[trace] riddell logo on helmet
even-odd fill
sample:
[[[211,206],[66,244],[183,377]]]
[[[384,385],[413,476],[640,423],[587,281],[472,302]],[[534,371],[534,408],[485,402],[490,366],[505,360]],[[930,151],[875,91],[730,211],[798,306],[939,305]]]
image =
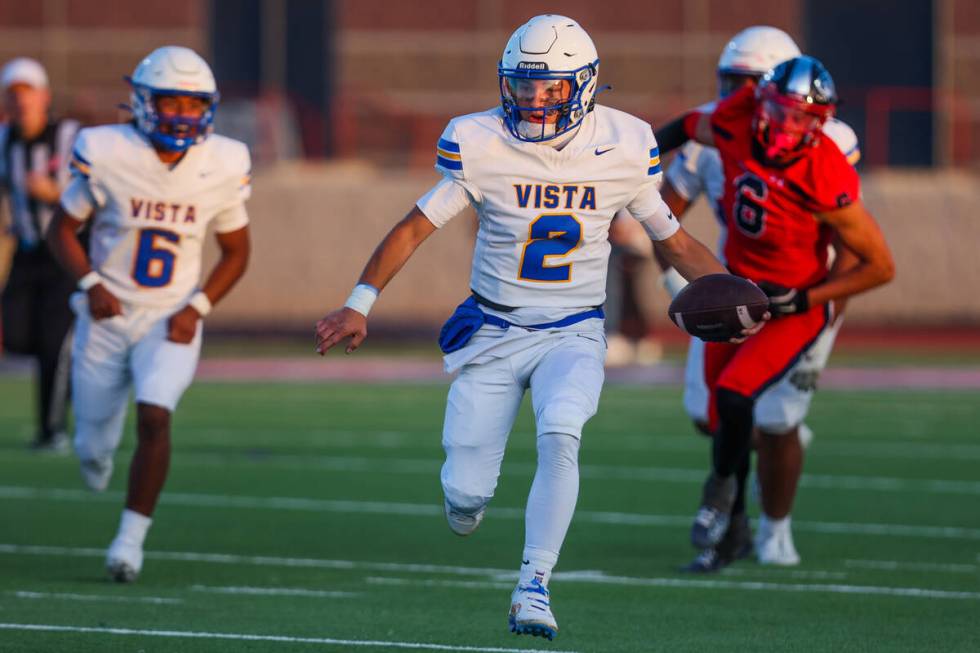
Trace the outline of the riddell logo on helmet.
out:
[[[546,62],[528,62],[522,61],[517,64],[517,69],[522,70],[548,70],[548,66]]]

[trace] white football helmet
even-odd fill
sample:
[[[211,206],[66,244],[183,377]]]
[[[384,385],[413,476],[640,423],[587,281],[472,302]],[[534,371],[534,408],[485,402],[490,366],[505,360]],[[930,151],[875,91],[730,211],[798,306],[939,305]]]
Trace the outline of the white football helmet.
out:
[[[719,95],[723,97],[736,89],[730,77],[760,77],[777,65],[790,59],[800,56],[801,52],[794,40],[785,32],[777,28],[769,26],[752,26],[738,33],[730,40],[721,53],[717,66],[717,71],[719,82]]]
[[[575,128],[594,107],[599,61],[595,46],[586,31],[575,21],[564,16],[549,14],[534,17],[515,31],[506,44],[498,68],[502,106],[507,126],[513,135],[520,140],[534,142],[546,141]]]
[[[132,76],[126,79],[131,84],[130,106],[138,129],[142,132],[156,145],[168,151],[183,151],[193,145],[204,141],[211,132],[214,115],[219,98],[214,77],[206,61],[191,49],[178,46],[164,46],[153,51],[138,64]],[[154,101],[157,96],[187,95],[206,99],[210,103],[203,115],[197,119],[179,117],[163,119],[158,115]]]

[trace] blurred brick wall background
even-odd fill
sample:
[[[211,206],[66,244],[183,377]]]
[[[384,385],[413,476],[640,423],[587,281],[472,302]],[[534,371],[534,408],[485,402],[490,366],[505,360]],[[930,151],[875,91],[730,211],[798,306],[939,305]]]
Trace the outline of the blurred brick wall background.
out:
[[[219,79],[228,92],[219,114],[221,128],[250,141],[258,165],[250,210],[254,219],[256,255],[246,281],[217,312],[213,321],[227,325],[305,326],[325,308],[341,302],[377,240],[437,178],[431,168],[434,142],[450,116],[491,107],[498,101],[495,66],[506,37],[529,16],[558,8],[581,22],[594,37],[602,60],[601,81],[614,87],[601,101],[656,122],[715,96],[714,67],[723,44],[739,29],[762,22],[784,28],[806,49],[805,1],[730,0],[564,0],[560,3],[531,0],[428,0],[420,3],[383,0],[240,0],[241,9],[260,12],[263,29],[280,24],[288,2],[320,2],[326,9],[323,30],[334,30],[333,62],[319,62],[333,80],[333,120],[312,127],[332,132],[336,161],[322,164],[288,162],[309,124],[297,118],[291,97],[280,87],[281,75],[266,72],[252,97]],[[980,323],[980,270],[973,250],[980,239],[980,199],[975,171],[980,164],[980,3],[975,0],[934,0],[934,94],[934,171],[865,171],[865,197],[883,225],[900,263],[897,282],[854,303],[853,320],[868,322]],[[115,107],[129,95],[121,77],[130,73],[140,57],[161,44],[182,44],[212,56],[223,27],[211,24],[216,5],[207,0],[0,0],[0,62],[21,54],[36,57],[48,67],[58,111],[92,122],[118,121],[124,115]],[[426,245],[377,306],[381,320],[438,323],[465,292],[473,225],[472,216],[462,217]],[[711,222],[701,206],[690,224],[694,231],[712,243]],[[903,1],[882,4],[880,29],[887,29],[888,12],[902,11]],[[863,143],[866,153],[881,145]]]

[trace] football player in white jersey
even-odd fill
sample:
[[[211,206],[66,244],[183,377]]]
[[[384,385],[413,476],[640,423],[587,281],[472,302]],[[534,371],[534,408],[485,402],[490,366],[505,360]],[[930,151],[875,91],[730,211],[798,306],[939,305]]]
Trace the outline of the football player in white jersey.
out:
[[[347,352],[355,350],[366,336],[366,317],[376,297],[421,243],[471,203],[480,218],[470,281],[472,296],[457,309],[439,335],[447,372],[458,372],[449,392],[442,438],[446,456],[441,476],[449,529],[462,537],[476,530],[494,493],[507,439],[526,390],[530,389],[537,430],[538,466],[527,503],[525,544],[517,587],[513,592],[509,623],[513,632],[554,638],[558,628],[550,606],[548,584],[577,501],[579,442],[584,424],[595,413],[602,384],[605,352],[602,311],[609,250],[608,227],[616,212],[625,207],[642,223],[664,257],[688,279],[725,270],[709,250],[680,228],[657,191],[662,173],[651,126],[633,116],[595,104],[599,59],[590,37],[573,19],[544,14],[519,27],[507,42],[498,69],[502,105],[484,112],[453,118],[438,141],[436,167],[443,177],[377,247],[344,307],[328,314],[316,324],[317,350],[322,353],[348,337]]]
[[[799,563],[789,525],[789,515],[802,467],[802,449],[812,437],[812,432],[803,422],[812,399],[817,377],[825,366],[841,323],[842,303],[836,306],[837,317],[824,331],[791,372],[778,383],[761,395],[755,406],[759,463],[769,482],[761,484],[762,511],[756,542],[756,554],[763,564],[792,565]],[[724,97],[746,85],[754,85],[770,68],[801,54],[790,35],[774,27],[754,26],[737,33],[722,51],[717,67],[719,97]],[[665,201],[680,220],[691,205],[703,194],[710,203],[720,225],[719,253],[723,251],[726,234],[725,219],[719,215],[725,177],[717,150],[689,140],[668,168],[662,190]],[[717,547],[703,551],[685,569],[696,572],[716,571],[751,552],[752,540],[745,508],[745,478],[749,472],[747,464],[739,473],[740,486],[732,521],[724,539]],[[699,429],[708,435],[708,390],[704,381],[703,341],[691,339],[685,371],[684,406]],[[854,165],[861,158],[856,136],[850,127],[837,119],[829,119],[822,129]],[[673,297],[687,284],[662,258],[657,258],[664,270],[662,282]],[[843,247],[837,247],[836,265],[843,269],[857,261],[855,256]]]
[[[113,456],[120,442],[130,387],[135,389],[138,441],[130,469],[127,497],[118,533],[108,549],[106,567],[117,581],[134,581],[142,566],[142,546],[169,467],[171,415],[194,374],[201,345],[201,321],[245,272],[249,251],[248,215],[243,204],[250,194],[250,158],[246,145],[211,133],[218,94],[212,72],[205,61],[189,48],[169,46],[156,49],[138,64],[130,80],[132,122],[84,129],[77,136],[72,159],[73,176],[47,237],[62,264],[78,279],[79,291],[71,299],[77,316],[72,381],[76,428],[74,444],[85,483],[95,491],[105,490],[113,469]],[[199,287],[202,248],[209,222],[214,224],[221,255],[203,286]],[[90,253],[82,249],[75,232],[87,221],[91,226]]]

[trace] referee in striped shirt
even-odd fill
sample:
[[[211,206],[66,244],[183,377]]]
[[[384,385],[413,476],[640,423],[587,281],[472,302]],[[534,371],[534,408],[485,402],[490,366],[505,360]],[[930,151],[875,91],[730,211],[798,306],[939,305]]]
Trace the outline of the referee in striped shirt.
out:
[[[54,120],[49,116],[50,94],[46,72],[40,62],[27,58],[17,58],[7,63],[0,74],[4,105],[9,122],[0,126],[0,190],[7,196],[13,236],[18,240],[8,279],[2,294],[2,347],[7,352],[35,356],[38,361],[38,426],[34,447],[41,450],[63,451],[67,449],[66,414],[70,396],[69,387],[72,314],[68,305],[69,295],[76,289],[73,280],[51,255],[45,243],[44,235],[59,201],[60,192],[68,180],[68,163],[79,124],[71,120]]]

